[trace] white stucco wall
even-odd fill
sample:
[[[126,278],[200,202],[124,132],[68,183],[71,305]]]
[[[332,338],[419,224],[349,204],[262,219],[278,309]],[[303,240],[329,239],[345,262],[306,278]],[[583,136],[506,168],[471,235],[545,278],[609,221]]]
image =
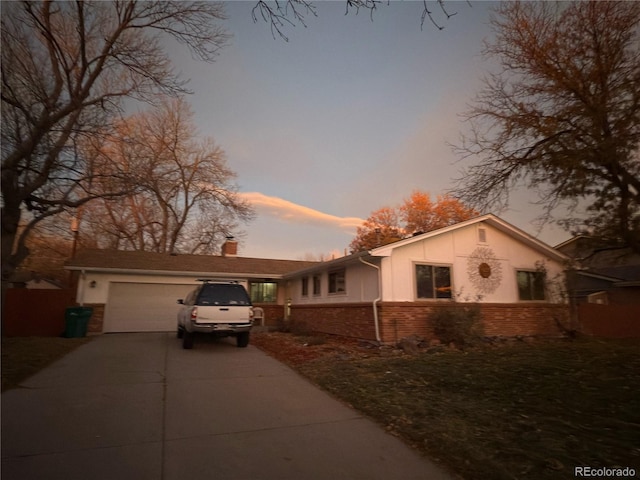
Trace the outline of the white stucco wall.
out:
[[[475,301],[499,303],[519,302],[516,278],[517,270],[528,270],[535,271],[538,265],[543,265],[546,270],[548,283],[552,283],[557,276],[562,274],[563,268],[560,263],[545,256],[541,252],[486,224],[473,224],[466,227],[393,249],[390,256],[383,258],[382,301],[417,301],[416,292],[415,264],[425,264],[447,266],[451,268],[452,289],[457,301]],[[497,284],[493,292],[481,291],[472,278],[477,270],[477,264],[487,260],[492,265],[491,280]],[[490,253],[493,258],[479,260],[477,248]],[[485,228],[486,242],[479,242],[478,228]]]

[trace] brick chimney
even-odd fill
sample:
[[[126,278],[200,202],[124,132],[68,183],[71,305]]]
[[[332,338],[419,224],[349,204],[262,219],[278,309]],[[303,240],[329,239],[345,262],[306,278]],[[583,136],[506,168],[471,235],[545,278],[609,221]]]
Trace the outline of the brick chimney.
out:
[[[237,250],[238,244],[234,237],[230,236],[226,238],[226,240],[222,246],[222,256],[227,257],[233,257],[237,256]]]

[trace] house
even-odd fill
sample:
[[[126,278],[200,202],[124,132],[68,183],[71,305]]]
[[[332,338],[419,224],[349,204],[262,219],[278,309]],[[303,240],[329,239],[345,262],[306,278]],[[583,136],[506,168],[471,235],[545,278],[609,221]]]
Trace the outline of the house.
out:
[[[237,255],[237,242],[228,239],[223,246],[222,255],[198,255],[166,254],[138,251],[88,250],[81,251],[65,265],[65,269],[75,272],[76,300],[78,304],[93,307],[94,312],[88,328],[91,333],[151,331],[171,331],[176,329],[177,299],[183,298],[197,285],[200,278],[209,278],[242,283],[250,294],[254,305],[262,308],[265,318],[272,324],[284,315],[285,294],[282,282],[286,273],[308,267],[317,262],[269,259],[244,258]]]
[[[65,267],[77,275],[77,303],[95,308],[90,327],[91,332],[170,331],[175,328],[176,301],[196,286],[198,277],[240,281],[247,288],[255,305],[263,308],[270,325],[280,318],[305,322],[314,331],[393,343],[408,335],[433,336],[428,316],[436,310],[452,304],[476,302],[482,307],[486,336],[557,335],[566,327],[568,311],[563,288],[563,269],[567,256],[493,215],[484,215],[461,223],[327,262],[315,262],[246,258],[237,255],[237,243],[226,241],[221,255],[176,255],[141,252],[86,250],[77,254]]]
[[[563,270],[568,257],[496,216],[489,214],[393,243],[286,274],[288,295],[291,299],[291,320],[305,322],[314,331],[364,338],[393,344],[408,335],[433,336],[428,316],[436,310],[455,303],[477,302],[482,310],[485,334],[491,336],[559,335],[564,329],[569,329]]]

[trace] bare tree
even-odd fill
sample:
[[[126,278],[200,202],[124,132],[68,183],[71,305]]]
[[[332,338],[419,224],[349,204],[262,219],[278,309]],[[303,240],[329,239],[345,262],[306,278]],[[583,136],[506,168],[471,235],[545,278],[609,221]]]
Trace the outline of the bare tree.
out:
[[[228,235],[238,236],[238,223],[252,219],[253,212],[248,203],[240,198],[233,182],[235,175],[226,164],[224,153],[210,138],[198,140],[191,109],[182,98],[165,100],[159,108],[130,117],[117,126],[117,133],[112,140],[100,146],[100,151],[104,153],[136,182],[136,192],[112,199],[98,199],[84,210],[83,221],[91,224],[91,235],[97,242],[113,248],[154,251],[162,253],[178,251],[189,253],[212,253]]]
[[[92,172],[79,147],[89,137],[103,134],[105,127],[119,111],[123,100],[128,98],[149,101],[159,92],[170,95],[185,93],[185,84],[172,70],[168,57],[161,47],[160,38],[172,38],[185,45],[194,57],[211,62],[228,37],[217,23],[224,18],[221,4],[209,2],[152,2],[129,0],[116,0],[111,2],[2,2],[2,171],[1,176],[2,198],[1,236],[3,285],[12,272],[28,254],[26,239],[36,223],[43,219],[82,204],[106,193],[92,191]],[[21,222],[28,225],[18,233]]]
[[[567,228],[587,229],[605,238],[620,240],[640,252],[640,21],[640,4],[632,2],[577,2],[568,3],[534,2],[505,2],[498,7],[492,20],[496,38],[485,46],[486,57],[499,63],[499,70],[488,77],[466,117],[471,127],[471,134],[464,136],[457,150],[463,158],[479,159],[459,180],[455,192],[459,197],[483,210],[508,206],[510,190],[522,185],[539,194],[539,203],[544,206],[543,219],[550,220],[555,208],[562,204],[569,208],[575,218],[560,220]],[[579,206],[586,209],[587,216],[577,214]]]
[[[274,38],[279,37],[288,42],[285,32],[286,27],[293,27],[300,24],[306,28],[306,17],[319,15],[313,1],[309,0],[258,0],[252,10],[252,16],[254,23],[261,19],[269,25]],[[444,28],[441,21],[434,13],[434,6],[447,20],[458,13],[450,10],[447,4],[451,4],[451,0],[422,0],[420,3],[422,10],[420,27],[424,27],[424,23],[428,19],[432,25],[440,30]],[[391,3],[389,0],[345,0],[345,14],[352,12],[368,11],[372,20],[374,14],[380,6]]]

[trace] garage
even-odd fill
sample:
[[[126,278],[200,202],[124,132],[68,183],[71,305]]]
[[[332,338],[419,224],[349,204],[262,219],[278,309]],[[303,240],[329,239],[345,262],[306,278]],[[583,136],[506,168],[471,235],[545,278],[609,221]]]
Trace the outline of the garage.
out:
[[[238,282],[250,290],[256,303],[268,303],[282,307],[286,297],[282,277],[286,273],[307,268],[318,263],[296,260],[245,258],[233,254],[213,255],[200,255],[118,250],[82,249],[64,267],[71,272],[72,282],[76,284],[76,301],[78,305],[94,308],[88,327],[91,333],[175,331],[177,327],[178,298],[183,298],[201,283],[199,279]],[[227,240],[226,244],[234,242]]]
[[[192,284],[171,284],[111,282],[109,286],[108,300],[106,304],[103,332],[138,332],[161,331],[172,331],[176,329],[176,319],[178,308],[176,301],[179,298],[183,298],[196,286]]]

